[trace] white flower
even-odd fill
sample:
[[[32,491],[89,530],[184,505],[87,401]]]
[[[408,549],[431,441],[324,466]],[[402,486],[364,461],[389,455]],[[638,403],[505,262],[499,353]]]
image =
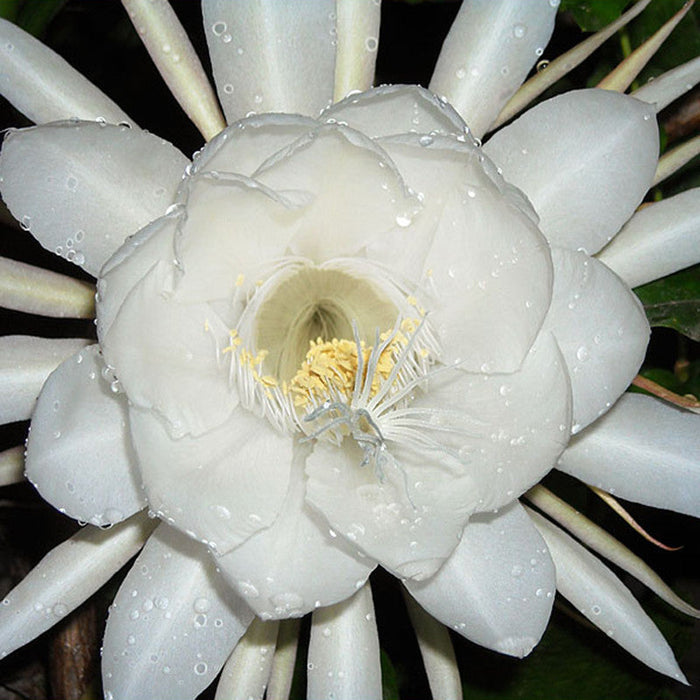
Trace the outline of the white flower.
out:
[[[545,630],[556,588],[653,669],[684,678],[663,638],[613,573],[551,523],[517,500],[555,466],[627,498],[698,513],[697,417],[624,393],[644,358],[650,328],[629,284],[656,278],[697,260],[697,250],[663,255],[654,241],[679,235],[674,218],[688,203],[669,200],[638,266],[625,272],[641,215],[634,215],[656,173],[658,144],[653,102],[598,89],[572,92],[544,102],[481,145],[479,140],[526,75],[552,30],[556,1],[524,4],[465,2],[443,51],[430,89],[447,96],[467,121],[441,97],[419,87],[370,87],[375,43],[366,43],[378,9],[319,1],[306,7],[274,1],[260,14],[254,3],[203,3],[218,92],[230,125],[219,132],[216,107],[200,109],[197,66],[189,56],[187,75],[168,61],[190,49],[166,4],[126,3],[164,53],[161,69],[206,135],[214,136],[189,164],[173,146],[140,129],[42,47],[10,25],[2,25],[10,95],[40,126],[7,134],[0,162],[3,200],[40,242],[97,276],[97,345],[64,344],[39,366],[53,368],[34,407],[26,457],[27,476],[49,502],[73,518],[113,530],[86,529],[49,556],[5,601],[6,643],[23,644],[90,594],[138,548],[154,526],[139,510],[161,520],[115,597],[103,648],[105,697],[193,697],[210,683],[234,649],[226,682],[265,686],[270,665],[251,671],[241,658],[273,643],[277,627],[250,623],[314,614],[308,696],[377,697],[381,692],[377,638],[367,577],[378,564],[399,577],[412,597],[434,617],[479,644],[519,657],[528,654]],[[70,96],[31,94],[13,71],[27,59],[51,83],[71,86]],[[321,626],[363,640],[358,660],[339,659],[341,646],[321,642]],[[13,420],[32,408],[37,380],[22,385]],[[506,8],[488,42],[478,27],[489,21],[498,4]],[[4,348],[10,361],[38,342],[13,339]],[[669,470],[659,477],[652,451],[662,444]],[[345,681],[324,672],[338,664],[351,676]],[[627,228],[598,260],[596,255],[628,221]]]

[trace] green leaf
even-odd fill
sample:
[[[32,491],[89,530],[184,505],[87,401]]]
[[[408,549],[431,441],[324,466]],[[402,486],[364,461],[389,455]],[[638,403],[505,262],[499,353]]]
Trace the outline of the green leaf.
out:
[[[0,0],[0,17],[7,20],[14,22],[16,21],[17,15],[19,10],[20,0]]]
[[[674,329],[696,341],[700,341],[700,264],[635,289],[644,306],[650,325],[666,327]]]
[[[383,700],[399,700],[399,685],[397,672],[391,660],[382,648],[380,657],[382,678],[382,694]]]
[[[621,15],[624,8],[629,4],[629,0],[562,0],[560,10],[569,12],[583,31],[597,31],[613,21]]]
[[[50,23],[67,2],[67,0],[42,0],[42,2],[23,2],[20,7],[15,20],[18,25],[26,31],[34,36],[41,37],[45,34],[47,28]]]

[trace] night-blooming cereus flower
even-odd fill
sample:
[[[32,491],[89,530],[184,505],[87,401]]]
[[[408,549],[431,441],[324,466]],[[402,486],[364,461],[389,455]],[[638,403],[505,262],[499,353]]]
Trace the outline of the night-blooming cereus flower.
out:
[[[658,146],[654,104],[681,91],[673,80],[640,100],[601,89],[571,92],[540,104],[481,146],[480,139],[522,81],[551,34],[557,2],[465,2],[445,45],[429,90],[407,86],[371,88],[379,6],[322,0],[304,5],[274,2],[203,2],[204,19],[226,127],[182,30],[166,3],[125,2],[166,79],[209,141],[190,163],[172,145],[144,131],[37,42],[4,23],[4,91],[40,126],[7,134],[0,161],[2,196],[13,213],[40,242],[96,276],[97,344],[48,345],[33,375],[19,385],[11,419],[27,418],[42,382],[27,444],[26,474],[46,499],[69,516],[109,530],[87,527],[46,559],[5,601],[3,651],[25,642],[84,599],[149,538],[113,602],[103,647],[105,697],[195,697],[226,666],[218,691],[260,695],[271,673],[257,652],[274,644],[278,622],[313,612],[308,697],[369,698],[381,695],[378,648],[368,577],[378,564],[401,579],[411,598],[437,619],[479,644],[516,656],[528,654],[545,630],[556,588],[647,665],[682,680],[669,647],[620,581],[578,543],[518,500],[556,465],[586,481],[645,502],[695,513],[698,505],[697,418],[645,398],[621,396],[641,366],[650,332],[643,310],[627,283],[646,281],[696,261],[697,247],[663,253],[658,242],[681,237],[677,228],[698,217],[698,197],[655,205],[656,224],[634,214],[656,174]],[[660,495],[652,452],[661,443],[671,484]],[[6,364],[40,342],[16,338],[5,341]],[[447,687],[456,669],[429,673],[435,688]],[[31,91],[22,81],[29,64],[43,90]],[[342,650],[350,634],[358,650],[351,660]]]

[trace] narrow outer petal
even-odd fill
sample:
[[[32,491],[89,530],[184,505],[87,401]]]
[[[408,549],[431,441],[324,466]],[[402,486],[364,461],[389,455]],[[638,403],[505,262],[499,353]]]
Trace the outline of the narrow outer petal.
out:
[[[151,508],[170,523],[190,536],[203,541],[213,550],[223,554],[238,545],[260,529],[270,526],[277,518],[287,492],[292,454],[292,438],[274,431],[267,421],[243,409],[237,409],[229,421],[199,437],[171,438],[161,420],[151,412],[132,408],[130,412],[130,425],[133,442],[138,456],[141,475]]]
[[[304,503],[305,481],[303,474],[304,463],[309,451],[308,447],[296,444],[287,498],[276,521],[268,528],[258,532],[240,546],[217,560],[222,573],[262,619],[296,617],[322,606],[330,605],[348,597],[365,581],[375,566],[375,562],[367,557],[358,556],[350,545],[331,535],[322,518]],[[323,576],[316,575],[322,570]]]
[[[592,554],[549,521],[527,508],[528,513],[544,538],[556,567],[557,590],[595,625],[634,656],[652,668],[682,682],[687,683],[667,642],[630,592],[614,574]]]
[[[212,682],[252,619],[252,612],[223,585],[205,548],[162,523],[149,540],[124,580],[111,607],[104,639],[102,662],[105,696],[126,700],[142,700],[146,688],[150,697],[172,700],[192,700]]]
[[[6,258],[0,258],[0,306],[28,313],[57,318],[94,318],[95,310],[95,289],[93,284],[64,275]]]
[[[223,668],[216,690],[215,700],[263,700],[271,671],[279,625],[277,621],[262,622],[259,618],[254,618],[246,633],[236,646]]]
[[[352,598],[332,606],[320,609],[313,613],[307,670],[307,698],[332,698],[336,700],[382,700],[382,690],[379,643],[370,586],[365,584]]]
[[[543,325],[543,331],[550,331],[556,338],[567,365],[571,381],[573,400],[573,419],[572,432],[576,433],[607,411],[632,381],[643,361],[650,333],[649,325],[640,302],[624,283],[605,266],[584,253],[552,248],[552,256],[555,272],[551,306]]]
[[[205,32],[220,100],[229,124],[251,112],[285,112],[315,116],[332,101],[335,66],[335,0],[305,0],[303,4],[282,0],[238,0],[234,3],[224,0],[204,0],[202,7]]]
[[[582,249],[592,255],[611,239],[638,206],[653,181],[658,157],[658,131],[653,107],[625,95],[604,90],[590,89],[569,92],[539,104],[493,136],[484,147],[484,151],[502,168],[504,178],[524,191],[531,201],[540,218],[540,228],[551,243],[574,250]]]
[[[495,514],[482,514],[470,520],[455,551],[435,576],[424,582],[404,582],[405,587],[424,609],[443,623],[477,644],[516,657],[527,656],[540,639],[549,620],[556,587],[554,567],[542,538],[519,503],[515,502]]]
[[[643,208],[631,218],[618,234],[600,253],[597,257],[615,272],[632,288],[665,276],[683,268],[700,262],[700,188],[695,188]]]
[[[136,553],[152,530],[154,524],[145,515],[135,517],[108,530],[86,526],[70,539],[53,549],[39,563],[8,595],[0,606],[0,658],[30,641],[51,627],[86,600],[103,585]]]
[[[379,33],[381,0],[336,0],[337,22],[337,51],[335,73],[334,100],[340,100],[352,91],[364,91],[371,87],[373,82],[375,65],[379,43]]]
[[[27,477],[47,500],[59,510],[78,520],[100,526],[119,522],[144,507],[146,503],[136,468],[136,458],[127,430],[127,396],[113,393],[108,382],[101,374],[105,368],[97,345],[92,345],[63,362],[47,379],[37,402],[27,443],[26,464]]]
[[[188,160],[170,143],[139,129],[111,125],[69,121],[11,132],[5,137],[0,162],[0,186],[3,198],[13,214],[47,249],[79,265],[95,277],[109,256],[121,245],[127,235],[132,234],[163,213],[172,200]]]
[[[0,337],[0,424],[28,419],[33,411],[36,400],[47,377],[61,362],[84,346],[88,345],[91,341],[80,339],[52,339],[18,335]]]
[[[153,2],[142,0],[122,0],[142,40],[167,85],[184,110],[206,139],[210,139],[226,126],[215,95],[200,61],[185,31],[167,0]]]
[[[651,397],[634,394],[624,394],[608,414],[573,439],[561,457],[558,468],[594,486],[601,488],[625,499],[700,517],[700,416],[671,406]]]
[[[38,124],[72,118],[87,120],[103,120],[115,124],[125,122],[135,126],[134,122],[112,101],[57,54],[32,36],[6,20],[0,18],[0,93],[32,121]]]
[[[520,86],[531,68],[541,55],[552,34],[558,2],[547,0],[531,0],[516,4],[508,0],[464,0],[443,46],[429,88],[438,95],[444,95],[463,117],[476,137],[480,137],[485,133],[504,105]]]
[[[700,81],[700,56],[699,56],[651,80],[631,94],[634,98],[653,104],[658,113],[676,99],[687,92]]]

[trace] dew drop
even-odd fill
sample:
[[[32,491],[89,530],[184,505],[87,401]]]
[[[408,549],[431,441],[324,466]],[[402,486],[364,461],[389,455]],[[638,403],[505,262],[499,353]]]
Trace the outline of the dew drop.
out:
[[[211,28],[215,36],[220,36],[226,31],[227,27],[226,23],[220,21],[213,24]]]
[[[367,37],[365,40],[365,47],[367,51],[372,52],[376,51],[378,47],[378,41],[376,37]]]
[[[516,38],[523,38],[527,32],[527,27],[523,24],[516,24],[513,28],[513,36]]]
[[[584,362],[588,360],[590,356],[590,352],[586,346],[580,346],[576,352],[576,357],[580,362]]]
[[[208,599],[203,597],[195,599],[193,606],[194,611],[198,613],[203,613],[207,612],[210,608],[210,603]]]

